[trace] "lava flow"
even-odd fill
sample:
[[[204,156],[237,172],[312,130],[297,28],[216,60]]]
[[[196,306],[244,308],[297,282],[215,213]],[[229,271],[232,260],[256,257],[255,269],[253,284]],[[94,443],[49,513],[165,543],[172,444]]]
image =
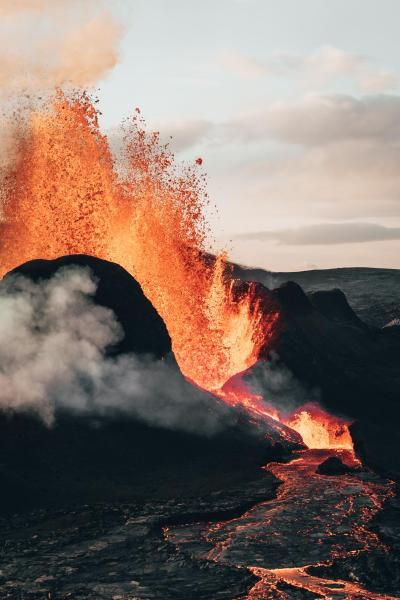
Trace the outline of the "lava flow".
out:
[[[279,312],[271,307],[267,310],[257,293],[257,284],[237,284],[230,276],[224,254],[215,259],[206,254],[208,229],[203,210],[208,201],[200,168],[201,158],[182,169],[175,167],[173,154],[160,143],[158,134],[146,132],[138,110],[124,125],[121,135],[123,150],[113,155],[107,137],[101,133],[95,105],[85,93],[71,98],[59,92],[48,105],[40,105],[14,122],[14,159],[3,168],[1,186],[2,214],[0,250],[0,274],[34,258],[52,259],[67,254],[87,254],[117,262],[133,275],[166,323],[177,360],[185,376],[199,386],[217,394],[230,404],[243,406],[251,413],[274,420],[298,432],[309,448],[331,450],[307,450],[287,464],[273,463],[267,467],[282,481],[276,500],[259,504],[238,519],[216,524],[196,524],[189,532],[177,529],[169,532],[169,540],[180,547],[191,541],[190,549],[201,559],[218,561],[249,568],[261,578],[248,598],[287,598],[277,583],[309,591],[323,598],[380,598],[385,596],[370,594],[356,583],[328,581],[307,573],[308,565],[329,564],[334,558],[344,558],[379,546],[379,541],[366,526],[390,492],[390,485],[369,474],[362,477],[353,474],[334,479],[315,474],[316,465],[326,456],[336,453],[353,464],[352,444],[347,421],[332,417],[314,405],[306,405],[288,416],[279,412],[250,390],[237,374],[254,365],[262,351],[265,356],[280,317]]]
[[[223,387],[232,377],[252,366],[257,360],[261,347],[266,350],[280,316],[271,306],[266,311],[257,295],[255,284],[248,284],[241,289],[230,276],[225,255],[210,259],[205,253],[208,229],[203,210],[208,201],[198,158],[193,165],[178,169],[167,146],[160,144],[158,133],[147,133],[138,108],[122,129],[123,149],[115,156],[111,151],[108,139],[100,130],[97,111],[93,102],[86,94],[68,97],[60,91],[48,105],[41,105],[13,122],[15,143],[14,160],[3,169],[1,187],[3,215],[0,245],[0,275],[28,260],[39,258],[52,259],[65,254],[87,254],[117,262],[133,274],[167,325],[177,360],[185,376],[199,386],[218,395],[230,404],[241,404],[248,410],[280,420],[300,433],[308,447],[326,446],[326,438],[332,439],[332,446],[338,446],[336,436],[329,433],[335,426],[332,419],[315,410],[305,410],[290,417],[280,415],[250,391]],[[348,434],[342,447],[350,447]]]
[[[234,406],[241,405],[249,412],[260,417],[268,417],[286,426],[300,435],[305,445],[310,449],[345,449],[353,451],[353,443],[349,429],[350,420],[331,415],[314,403],[308,403],[288,414],[283,412],[272,406],[261,396],[252,392],[248,384],[238,375],[230,380],[222,389],[218,391],[218,395],[228,403]]]
[[[311,571],[323,566],[328,567],[336,560],[345,561],[374,550],[385,551],[377,535],[368,529],[368,523],[381,508],[383,503],[392,493],[392,484],[370,473],[357,471],[337,478],[316,474],[316,467],[327,457],[337,456],[349,465],[356,466],[352,452],[345,450],[309,450],[298,453],[298,457],[288,463],[271,463],[267,467],[281,482],[276,499],[257,504],[241,516],[232,520],[216,523],[196,523],[169,528],[165,533],[168,541],[176,546],[180,552],[189,552],[200,560],[211,560],[219,563],[247,568],[260,579],[250,591],[246,600],[287,600],[298,597],[295,592],[306,591],[313,593],[315,598],[357,600],[391,599],[388,595],[370,592],[355,580],[344,581],[320,577]]]
[[[303,406],[287,417],[281,417],[280,420],[289,427],[300,434],[306,446],[311,449],[324,449],[328,448],[353,450],[353,443],[349,429],[350,421],[336,416],[335,417],[324,411],[315,404],[310,403]]]

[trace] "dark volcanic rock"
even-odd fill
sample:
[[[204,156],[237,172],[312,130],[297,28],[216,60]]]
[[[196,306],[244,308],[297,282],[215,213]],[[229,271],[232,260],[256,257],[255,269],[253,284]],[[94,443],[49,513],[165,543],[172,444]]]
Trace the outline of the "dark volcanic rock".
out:
[[[308,296],[313,306],[325,316],[332,321],[342,325],[347,324],[367,331],[368,327],[359,319],[350,306],[344,293],[339,289],[333,289],[328,291],[327,290],[311,292]]]
[[[59,415],[54,426],[49,428],[36,418],[25,415],[4,415],[0,416],[0,478],[2,490],[0,497],[0,512],[6,513],[24,511],[39,507],[52,508],[98,502],[125,502],[182,497],[205,493],[261,476],[260,466],[285,454],[285,447],[274,448],[266,442],[261,434],[254,434],[253,429],[248,423],[234,423],[216,435],[209,437],[151,426],[128,417],[119,418],[77,417],[65,414]]]
[[[9,278],[15,275],[22,275],[34,281],[50,279],[62,268],[75,266],[85,268],[89,268],[98,282],[97,290],[94,299],[97,304],[112,309],[123,328],[124,337],[119,344],[112,349],[112,354],[123,353],[149,353],[159,358],[163,357],[171,351],[171,340],[165,325],[158,313],[144,294],[139,284],[125,269],[114,263],[83,255],[64,256],[54,260],[36,260],[30,261],[9,272],[4,278]]]
[[[322,394],[322,400],[329,409],[357,418],[361,414],[375,414],[373,403],[364,401],[374,393],[376,397],[381,391],[381,384],[376,377],[378,362],[387,373],[396,378],[396,369],[389,370],[390,363],[382,355],[383,344],[377,335],[358,322],[357,317],[350,318],[348,309],[343,320],[338,320],[343,308],[342,297],[333,291],[330,298],[324,297],[324,312],[319,310],[295,283],[289,283],[271,292],[277,303],[281,314],[279,334],[274,341],[274,349],[282,361],[302,383],[310,387],[318,387]],[[395,402],[397,398],[397,391],[400,387],[400,373],[397,377],[397,389],[391,384],[387,386],[388,402]],[[393,356],[391,360],[394,368]]]
[[[41,510],[0,520],[0,539],[2,546],[8,550],[1,559],[0,598],[40,600],[47,598],[83,600],[137,599],[172,600],[207,600],[217,598],[229,600],[233,597],[244,597],[249,588],[256,582],[256,578],[245,569],[210,561],[200,561],[186,553],[178,552],[168,540],[165,529],[173,524],[236,518],[251,506],[274,497],[277,483],[268,472],[260,469],[258,478],[235,487],[222,479],[220,490],[203,497],[201,490],[189,497],[176,488],[175,495],[168,500],[154,500],[128,504],[98,504],[54,511]]]
[[[374,421],[364,419],[360,418],[350,426],[350,429],[356,452],[364,464],[366,464],[377,471],[400,479],[400,438],[398,421],[384,409],[383,414]]]
[[[306,316],[313,313],[312,306],[302,288],[294,282],[287,282],[275,290],[273,295],[276,299],[279,307],[284,308],[287,313],[293,316]]]
[[[296,437],[290,440],[277,428],[263,424],[256,425],[244,414],[213,396],[196,388],[184,379],[171,353],[171,341],[164,323],[133,277],[118,265],[90,257],[79,255],[48,261],[32,261],[7,274],[7,289],[13,290],[13,275],[22,275],[36,281],[52,277],[60,268],[76,266],[91,269],[99,283],[94,302],[114,310],[126,337],[112,349],[110,360],[123,353],[150,353],[170,367],[171,384],[176,392],[173,398],[154,387],[151,393],[160,398],[167,417],[176,411],[175,397],[177,393],[183,421],[193,420],[193,429],[183,431],[173,420],[141,419],[128,411],[103,414],[93,401],[93,410],[80,415],[56,406],[56,422],[50,429],[34,415],[27,413],[0,413],[0,480],[2,484],[0,510],[6,513],[40,507],[55,507],[97,502],[143,501],[153,497],[163,499],[209,492],[226,485],[260,476],[260,467],[300,446]],[[218,421],[217,429],[200,427],[207,419]],[[194,400],[185,406],[186,395]],[[197,427],[196,414],[202,423]]]
[[[392,320],[400,316],[400,269],[355,268],[319,269],[297,272],[272,272],[261,269],[253,269],[234,265],[234,275],[245,281],[258,281],[270,289],[275,288],[288,281],[296,282],[308,293],[318,291],[329,291],[335,288],[343,291],[356,315],[370,326],[381,327]]]
[[[400,328],[394,326],[379,330],[369,327],[355,315],[342,292],[338,290],[315,292],[307,296],[298,284],[289,282],[274,290],[257,288],[264,306],[269,304],[278,310],[280,317],[275,335],[268,340],[260,358],[268,358],[271,351],[280,358],[278,363],[285,367],[303,387],[310,396],[316,391],[321,402],[330,413],[349,417],[363,424],[358,431],[358,446],[363,451],[366,462],[378,465],[400,477],[400,468],[391,457],[394,451],[398,455],[400,448],[400,432],[389,424],[400,422]],[[386,427],[390,427],[390,442],[391,452],[384,451],[388,444],[386,437]],[[255,376],[256,381],[262,381],[259,362]],[[304,395],[299,395],[299,404],[304,402]],[[265,366],[267,376],[272,368]],[[296,397],[291,401],[296,404]]]
[[[323,475],[332,476],[337,476],[346,474],[352,471],[352,469],[343,463],[340,458],[335,456],[331,456],[321,463],[316,469],[316,473]]]

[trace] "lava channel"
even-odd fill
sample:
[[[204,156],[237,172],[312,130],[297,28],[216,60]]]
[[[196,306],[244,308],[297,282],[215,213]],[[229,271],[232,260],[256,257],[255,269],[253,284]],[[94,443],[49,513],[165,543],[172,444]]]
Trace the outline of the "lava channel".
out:
[[[260,579],[248,593],[247,600],[289,600],[296,597],[296,589],[314,593],[316,598],[358,600],[391,599],[388,595],[370,592],[357,582],[332,580],[313,575],[308,572],[309,566],[330,566],[334,560],[349,558],[361,553],[383,548],[382,541],[367,527],[372,518],[382,507],[383,502],[394,493],[392,483],[366,471],[355,471],[339,477],[322,476],[316,473],[317,466],[328,457],[336,456],[350,466],[358,466],[350,450],[337,449],[300,451],[293,460],[287,463],[271,463],[265,467],[282,482],[275,499],[258,504],[240,517],[229,521],[216,523],[198,523],[168,529],[167,538],[182,552],[187,552],[201,560],[210,560],[248,569]]]

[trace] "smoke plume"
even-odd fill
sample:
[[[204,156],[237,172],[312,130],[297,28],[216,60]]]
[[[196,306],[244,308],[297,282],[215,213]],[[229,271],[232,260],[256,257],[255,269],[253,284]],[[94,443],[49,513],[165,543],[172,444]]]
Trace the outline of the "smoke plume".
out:
[[[121,414],[130,415],[152,425],[210,435],[233,423],[235,417],[229,408],[210,395],[189,384],[182,376],[173,359],[160,362],[150,356],[124,355],[114,358],[107,356],[107,349],[120,340],[123,333],[112,310],[93,304],[92,297],[96,290],[96,283],[87,269],[66,268],[60,270],[51,280],[34,283],[20,276],[13,276],[2,282],[0,290],[0,409],[15,411],[34,411],[50,426],[54,420],[58,410],[66,410],[76,414],[110,415]]]
[[[15,160],[18,150],[18,139],[33,108],[59,88],[66,90],[91,87],[106,76],[119,60],[119,44],[123,29],[101,0],[11,0],[0,0],[0,99],[1,103],[0,122],[0,169],[8,168]]]
[[[0,76],[1,94],[6,97],[12,97],[22,93],[43,93],[58,86],[81,87],[92,86],[109,72],[118,62],[118,45],[123,30],[110,12],[106,10],[101,0],[95,1],[87,0],[83,3],[74,0],[0,0],[0,14],[3,18],[0,27]]]
[[[286,366],[280,362],[276,355],[272,355],[269,361],[261,361],[251,368],[245,378],[251,389],[254,393],[262,396],[265,401],[283,415],[288,415],[301,406],[308,403],[318,403],[320,399],[320,392],[316,389],[306,389],[302,384]]]

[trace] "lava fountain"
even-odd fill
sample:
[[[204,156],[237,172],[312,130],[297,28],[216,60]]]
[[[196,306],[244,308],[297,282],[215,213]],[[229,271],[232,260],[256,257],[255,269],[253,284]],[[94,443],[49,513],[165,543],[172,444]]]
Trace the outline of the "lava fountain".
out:
[[[138,111],[122,128],[123,150],[117,158],[112,155],[107,137],[100,132],[97,112],[92,101],[85,94],[70,99],[60,92],[49,106],[43,106],[32,112],[16,133],[16,162],[3,173],[2,192],[4,220],[1,231],[0,266],[1,274],[25,261],[38,257],[50,259],[66,254],[84,253],[119,263],[139,281],[144,291],[165,321],[171,336],[176,357],[185,375],[202,387],[216,391],[232,375],[248,367],[255,361],[261,339],[259,322],[265,318],[252,298],[251,291],[241,297],[235,296],[223,255],[213,262],[205,260],[206,223],[203,209],[208,200],[204,188],[204,179],[196,163],[181,170],[174,165],[174,157],[167,147],[160,144],[158,133],[146,133]]]
[[[40,104],[14,123],[15,161],[3,167],[1,174],[2,216],[0,246],[0,275],[28,260],[37,258],[52,259],[67,254],[87,254],[119,263],[139,281],[145,293],[164,320],[171,336],[175,356],[185,376],[199,386],[219,395],[231,404],[242,404],[249,410],[271,416],[258,397],[243,389],[223,389],[226,382],[255,363],[261,348],[266,349],[279,317],[275,309],[266,310],[256,292],[256,284],[239,285],[231,278],[225,256],[221,254],[215,259],[206,255],[208,228],[203,212],[208,200],[200,159],[182,168],[176,166],[172,152],[160,142],[158,133],[147,133],[139,109],[123,125],[121,131],[122,149],[117,156],[111,152],[109,140],[99,128],[99,113],[93,100],[84,93],[68,96],[60,91],[49,102]],[[306,409],[294,416],[286,423],[301,434],[308,445],[337,443],[329,433],[332,419],[315,410]]]

